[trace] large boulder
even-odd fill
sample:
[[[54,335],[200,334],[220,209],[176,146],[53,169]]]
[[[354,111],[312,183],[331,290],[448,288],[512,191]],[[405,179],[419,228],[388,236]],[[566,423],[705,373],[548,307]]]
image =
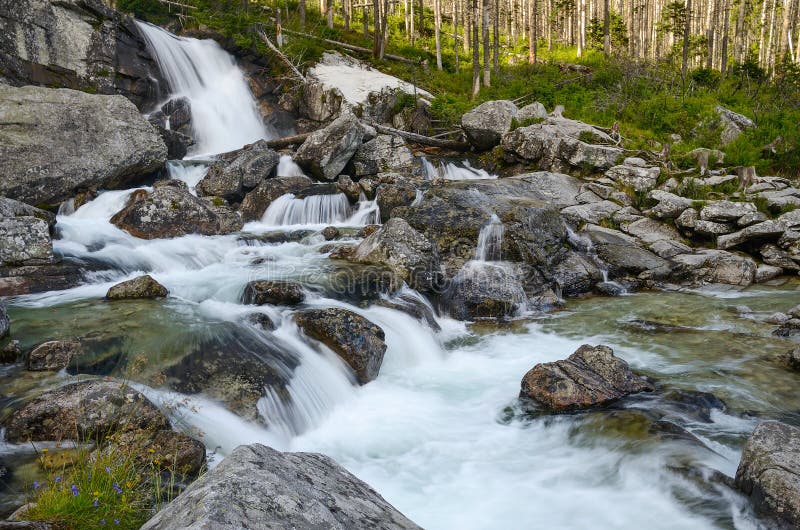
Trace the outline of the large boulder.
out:
[[[351,311],[337,308],[315,309],[298,312],[294,317],[298,325],[308,336],[321,342],[341,357],[352,369],[359,383],[366,384],[377,377],[386,349],[384,330],[361,316]]]
[[[134,104],[122,96],[94,95],[67,89],[53,89],[29,86],[20,88],[0,85],[0,194],[32,204],[56,204],[90,187],[113,187],[126,184],[162,168],[167,158],[167,148],[157,131],[138,111]]]
[[[206,175],[197,187],[199,193],[209,196],[218,196],[232,202],[240,202],[248,191],[253,189],[263,180],[271,176],[279,163],[280,155],[266,145],[266,141],[261,140],[239,151],[237,156],[230,162],[222,161],[213,164]]]
[[[245,287],[242,297],[242,303],[247,304],[263,305],[267,304],[274,305],[297,305],[304,301],[305,294],[301,285],[295,282],[279,281],[250,281]]]
[[[734,141],[746,130],[756,126],[752,119],[732,111],[721,106],[717,106],[715,110],[719,116],[719,120],[722,127],[722,131],[720,137],[721,144],[724,146]]]
[[[55,389],[47,391],[13,411],[5,423],[7,441],[14,442],[52,440],[78,440],[101,439],[115,432],[145,429],[156,430],[167,428],[169,424],[165,416],[139,392],[121,382],[115,381],[88,380],[75,383],[70,383]]]
[[[389,183],[383,183],[378,186],[375,198],[380,211],[381,221],[385,223],[389,220],[395,207],[408,206],[413,204],[420,192],[414,183],[405,179],[398,178]]]
[[[398,280],[406,282],[413,288],[419,290],[432,290],[437,284],[440,271],[439,259],[436,249],[428,239],[413,228],[403,218],[392,218],[377,231],[365,238],[357,247],[349,259],[354,262],[384,266],[394,273]]]
[[[752,502],[757,513],[769,521],[775,528],[788,529],[800,528],[800,429],[775,421],[766,421],[759,424],[745,444],[739,466],[736,473],[735,484]]]
[[[144,239],[169,238],[178,237],[190,234],[215,235],[234,232],[240,229],[242,224],[238,214],[223,206],[216,206],[210,201],[205,201],[192,195],[180,181],[169,181],[156,188],[150,193],[140,189],[132,194],[127,205],[119,212],[112,217],[111,222],[118,227],[129,232],[133,236]]]
[[[57,86],[103,94],[120,94],[132,101],[140,110],[148,110],[165,95],[169,88],[162,77],[156,62],[150,54],[133,18],[115,11],[104,0],[14,0],[0,3],[0,76],[0,82],[18,86],[30,85]]]
[[[361,122],[350,112],[343,112],[339,117],[327,126],[312,133],[303,143],[297,151],[294,158],[299,165],[310,172],[313,176],[319,179],[334,180],[339,175],[361,145],[365,133],[365,129]]]
[[[80,342],[74,340],[64,341],[57,340],[42,343],[33,348],[26,357],[26,369],[30,371],[48,371],[59,370],[67,367],[73,359],[83,353],[83,349]]]
[[[561,412],[605,405],[633,393],[652,391],[653,387],[650,383],[633,373],[627,363],[614,355],[612,349],[604,345],[597,346],[583,345],[565,360],[539,364],[533,367],[523,378],[520,396],[533,400],[548,410],[555,412]]]
[[[659,202],[649,211],[653,216],[660,219],[674,219],[679,217],[682,213],[691,208],[693,202],[691,199],[685,198],[663,190],[653,190],[648,194],[648,198]]]
[[[609,274],[613,277],[632,275],[637,276],[646,273],[654,279],[665,278],[671,271],[670,263],[642,246],[637,239],[619,231],[594,225],[588,225],[580,233],[589,238],[597,255],[608,267]]]
[[[695,285],[707,283],[716,283],[740,286],[748,286],[754,282],[757,266],[754,260],[748,256],[733,253],[721,250],[708,249],[698,251],[692,254],[684,254],[676,255],[672,259],[675,264],[672,274],[674,279]]]
[[[417,525],[405,517],[366,484],[352,475],[328,457],[313,453],[283,453],[259,444],[254,444],[237,448],[215,468],[196,481],[143,526],[141,530],[173,530],[189,528],[204,528],[221,530],[289,528],[304,529],[318,528],[363,530],[379,528],[384,530],[419,529]]]
[[[55,224],[55,217],[50,213],[14,200],[0,197],[0,266],[9,265],[17,266],[47,264],[55,261],[50,233]]]
[[[478,150],[486,150],[491,149],[500,143],[503,135],[510,131],[513,121],[519,110],[513,102],[505,100],[489,101],[479,105],[462,116],[461,125],[469,140]]]
[[[721,223],[736,221],[743,216],[755,213],[757,209],[753,203],[745,202],[736,202],[720,200],[721,201],[713,201],[702,207],[700,211],[700,219],[704,221],[709,221]]]
[[[297,194],[309,188],[313,185],[313,181],[309,178],[305,176],[280,176],[280,177],[263,180],[259,185],[245,196],[241,204],[240,209],[242,217],[245,222],[260,220],[271,203],[278,198],[286,194]]]
[[[169,294],[168,290],[149,275],[143,275],[133,279],[122,282],[113,286],[107,291],[106,298],[110,300],[129,299],[142,299],[161,298],[165,297]]]
[[[501,319],[513,316],[527,307],[527,297],[521,281],[522,270],[509,264],[498,262],[468,261],[450,282],[443,294],[443,298],[447,311],[451,317],[461,320],[484,319]]]
[[[573,168],[600,170],[606,170],[616,165],[618,160],[622,158],[623,150],[610,144],[615,143],[607,134],[585,123],[558,117],[550,117],[543,122],[516,129],[504,135],[502,141],[502,147],[507,151],[523,159],[538,163],[539,167],[556,171]]]
[[[360,177],[377,174],[383,172],[393,172],[410,173],[416,169],[418,164],[412,152],[407,146],[403,139],[392,135],[378,135],[373,139],[366,142],[358,148],[352,160],[355,177]]]
[[[621,186],[630,188],[637,192],[652,190],[657,185],[660,174],[660,168],[656,166],[652,167],[641,167],[636,165],[626,164],[611,167],[604,175],[616,182]]]

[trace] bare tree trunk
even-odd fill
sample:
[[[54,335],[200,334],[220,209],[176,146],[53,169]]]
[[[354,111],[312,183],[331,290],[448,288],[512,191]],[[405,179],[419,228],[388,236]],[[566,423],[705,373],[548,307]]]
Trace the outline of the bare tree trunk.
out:
[[[365,1],[362,8],[362,24],[363,34],[366,39],[369,35],[369,26],[368,7],[368,3]]]
[[[350,32],[350,6],[353,0],[343,0],[343,11],[344,25],[345,31]]]
[[[578,19],[578,29],[577,52],[578,58],[583,56],[585,41],[585,28],[586,6],[586,0],[578,0],[579,4]]]
[[[298,10],[299,12],[300,23],[301,31],[305,31],[306,17],[306,0],[299,0]]]
[[[334,9],[332,4],[334,0],[325,0],[326,11],[327,25],[329,28],[333,28],[333,15]]]
[[[380,57],[381,51],[381,42],[380,5],[380,0],[372,0],[373,8],[373,57],[377,59]]]
[[[608,56],[611,51],[610,24],[610,11],[609,0],[604,0],[604,23],[603,27],[604,41],[604,54]]]
[[[458,32],[459,24],[459,12],[458,8],[459,4],[459,0],[453,0],[453,29],[454,51],[454,66],[457,74],[460,70],[459,51],[460,46],[458,41],[459,31]]]
[[[490,14],[490,4],[492,0],[483,0],[482,11],[482,30],[483,52],[483,68],[484,70],[483,83],[485,87],[491,87],[491,77],[490,54],[491,52],[489,36]]]
[[[437,67],[440,71],[443,69],[442,62],[441,39],[441,0],[434,0],[435,35],[435,46]]]
[[[723,74],[727,75],[728,48],[729,36],[730,3],[730,0],[725,0],[724,12],[723,31],[720,55],[720,69]]]
[[[499,0],[494,0],[493,38],[493,65],[495,73],[495,76],[499,76],[499,55],[500,33],[500,4]]]
[[[689,43],[691,28],[691,22],[692,0],[686,0],[686,10],[684,30],[683,40],[682,61],[682,66],[681,71],[682,79],[686,79],[688,63]]]
[[[472,0],[472,6],[470,15],[470,19],[472,38],[472,50],[473,72],[473,86],[472,95],[473,99],[478,96],[480,88],[480,65],[479,42],[479,34],[477,20],[478,20],[479,0]]]
[[[410,30],[411,36],[410,40],[413,47],[415,43],[416,32],[415,27],[415,19],[414,15],[415,11],[415,7],[414,0],[410,0]]]
[[[528,64],[535,64],[535,26],[533,14],[534,9],[533,4],[534,0],[527,0],[528,12],[529,12],[528,21]]]
[[[383,3],[381,13],[381,30],[380,51],[379,58],[384,59],[386,47],[388,43],[388,22],[389,0],[384,0]]]

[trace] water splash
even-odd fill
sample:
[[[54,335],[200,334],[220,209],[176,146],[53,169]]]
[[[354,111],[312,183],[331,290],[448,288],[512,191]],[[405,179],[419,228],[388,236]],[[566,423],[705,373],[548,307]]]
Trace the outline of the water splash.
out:
[[[379,222],[379,208],[376,201],[367,200],[363,193],[354,210],[344,193],[313,195],[298,199],[294,194],[285,194],[273,201],[265,212],[261,220],[264,225],[275,227],[337,225],[360,226]]]
[[[300,167],[294,161],[291,156],[285,154],[280,156],[279,163],[277,167],[276,175],[280,177],[283,176],[306,176]]]
[[[505,227],[496,214],[493,214],[487,224],[482,227],[479,236],[475,254],[475,260],[487,262],[490,261],[502,261],[502,243]]]
[[[234,150],[260,139],[274,137],[276,133],[267,129],[262,121],[244,76],[232,57],[214,41],[179,37],[161,28],[144,22],[135,22],[144,37],[175,97],[186,97],[191,102],[192,125],[195,142],[193,153],[218,153]]]

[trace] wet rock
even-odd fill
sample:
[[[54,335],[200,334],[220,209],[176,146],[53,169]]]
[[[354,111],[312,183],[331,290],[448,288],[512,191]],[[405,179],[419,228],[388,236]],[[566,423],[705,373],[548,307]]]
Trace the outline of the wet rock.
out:
[[[130,458],[145,469],[153,469],[170,474],[166,479],[180,481],[196,477],[200,471],[204,469],[206,464],[206,450],[203,443],[183,433],[165,429],[153,432],[147,431],[130,431],[117,434],[113,437],[113,442],[104,450],[113,450],[116,455],[123,455]]]
[[[242,202],[240,210],[242,215],[242,219],[246,222],[260,220],[271,203],[276,199],[283,195],[290,193],[295,194],[299,193],[313,185],[313,181],[309,178],[304,176],[282,176],[280,177],[264,180],[254,189],[245,196]]]
[[[5,304],[0,301],[0,340],[10,334],[10,320],[8,316]]]
[[[682,415],[690,417],[691,419],[708,423],[712,422],[711,414],[713,410],[727,411],[727,407],[725,403],[712,393],[699,391],[687,390],[672,390],[667,392],[663,395],[663,399],[667,402],[668,407]]]
[[[0,112],[5,118],[0,130],[0,195],[33,204],[56,204],[91,186],[109,188],[131,182],[163,167],[167,157],[167,148],[153,126],[146,121],[131,102],[122,96],[101,96],[65,89],[53,89],[30,86],[19,88],[0,85]]]
[[[191,101],[185,97],[179,97],[171,99],[161,106],[160,110],[165,118],[165,125],[168,124],[170,129],[175,130],[191,130],[189,127],[192,121]]]
[[[126,299],[139,299],[162,298],[167,296],[169,292],[165,287],[160,284],[149,275],[144,275],[122,282],[111,287],[106,294],[106,298],[111,300]]]
[[[197,188],[200,193],[207,196],[218,196],[232,202],[241,202],[246,192],[254,188],[265,179],[272,176],[280,161],[280,155],[266,145],[266,141],[261,140],[236,152],[235,158],[228,163],[218,162],[212,165],[207,174],[199,184]]]
[[[320,232],[326,241],[330,241],[336,239],[341,235],[339,229],[333,226],[328,226]]]
[[[160,430],[168,427],[168,422],[159,409],[137,391],[118,381],[89,380],[68,384],[45,392],[12,412],[5,423],[7,439],[12,442],[51,440],[74,440],[101,439],[116,431],[143,430]]]
[[[228,218],[230,211],[226,206],[217,210],[203,200],[192,195],[187,190],[177,186],[163,185],[148,193],[143,190],[136,191],[131,196],[127,205],[111,218],[111,222],[118,227],[129,232],[133,236],[144,239],[169,238],[178,237],[190,234],[215,235],[233,232],[241,228],[241,220],[237,220],[235,226],[231,226]]]
[[[18,201],[0,197],[0,266],[7,265],[33,265],[51,263],[55,261],[50,233],[55,223],[54,216],[48,212],[43,211]]]
[[[600,294],[614,297],[621,296],[627,293],[625,286],[617,282],[611,282],[603,281],[595,284],[595,290]]]
[[[531,399],[550,411],[561,412],[588,408],[608,404],[629,394],[654,390],[651,384],[633,373],[625,361],[614,356],[610,347],[583,345],[567,359],[549,363],[538,364],[527,373],[522,381],[521,397]]]
[[[629,275],[638,275],[644,272],[648,272],[656,278],[664,277],[669,274],[671,267],[668,261],[641,247],[635,239],[619,231],[589,224],[581,233],[591,240],[599,258],[609,266],[609,273],[614,277]]]
[[[754,282],[757,266],[753,259],[748,256],[741,255],[721,250],[699,250],[693,254],[684,254],[675,256],[672,260],[676,265],[673,271],[674,278],[694,284],[711,283],[717,283],[741,286],[748,286]]]
[[[308,171],[317,179],[333,180],[339,175],[361,145],[365,132],[364,128],[360,121],[350,112],[345,112],[324,128],[313,132],[304,142],[297,151],[294,158],[296,163]]]
[[[15,266],[0,266],[0,296],[12,296],[72,288],[81,283],[84,279],[85,272],[96,269],[92,265],[71,259],[66,259],[58,263],[43,265]]]
[[[466,263],[451,281],[443,295],[449,315],[460,320],[471,320],[485,318],[501,319],[509,317],[526,308],[527,297],[520,279],[520,270],[502,263],[470,261]]]
[[[271,331],[276,329],[276,325],[269,316],[263,313],[252,313],[247,316],[246,321],[250,324],[259,328],[266,331]]]
[[[407,146],[403,139],[392,135],[378,135],[377,137],[366,142],[357,149],[352,160],[355,177],[361,177],[389,171],[406,172],[412,172],[417,166],[417,162],[412,152]]]
[[[785,361],[790,368],[796,371],[800,371],[800,347],[796,347],[785,354],[784,357]]]
[[[308,336],[321,342],[330,348],[344,360],[353,370],[359,383],[365,384],[377,378],[386,348],[384,331],[379,327],[360,315],[346,309],[330,308],[306,310],[295,314],[294,318],[298,325]]]
[[[598,282],[602,282],[603,277],[602,273],[593,261],[581,253],[572,250],[565,259],[553,267],[552,273],[553,277],[560,288],[562,296],[577,296],[584,293],[591,292]]]
[[[282,453],[263,445],[255,444],[237,448],[215,468],[196,481],[184,492],[143,526],[141,530],[168,530],[191,527],[230,530],[245,528],[342,528],[361,530],[379,528],[388,530],[420,528],[389,504],[377,493],[326,456],[312,453]]]
[[[735,486],[749,497],[757,513],[779,528],[800,528],[800,429],[775,421],[766,421],[759,424],[744,446],[742,458],[736,473]]]
[[[36,346],[30,351],[26,357],[26,369],[29,371],[55,371],[67,367],[74,358],[83,354],[83,349],[79,341],[48,341]]]
[[[461,125],[469,140],[478,150],[488,150],[499,144],[503,135],[510,131],[512,123],[518,112],[518,108],[513,102],[504,100],[486,102],[476,107],[463,115],[461,121]]]
[[[437,251],[431,242],[401,218],[392,218],[377,231],[365,238],[357,247],[349,258],[352,262],[384,266],[396,274],[399,280],[418,290],[431,290],[438,284],[440,269]]]
[[[613,144],[613,140],[606,134],[585,123],[556,117],[549,117],[544,122],[516,129],[503,136],[502,145],[505,150],[529,161],[537,162],[540,168],[556,170],[571,168],[591,168],[597,170],[606,170],[617,164],[617,160],[623,157],[622,149],[609,145],[599,145],[602,143]],[[592,143],[587,143],[584,139],[591,139]]]
[[[337,180],[337,189],[346,195],[351,202],[355,202],[359,199],[361,192],[361,188],[357,183],[353,181],[351,177],[347,175],[340,175]]]
[[[194,145],[194,140],[189,136],[178,131],[167,129],[156,125],[157,132],[165,143],[167,150],[167,158],[170,160],[179,160],[185,157],[190,147]]]
[[[774,332],[773,330],[773,335],[783,337],[790,337],[800,335],[800,318],[796,317],[792,317],[787,320],[780,325]]]
[[[250,281],[245,287],[242,297],[242,304],[269,305],[296,305],[301,303],[306,299],[302,286],[298,283],[283,281]]]
[[[393,309],[403,312],[424,323],[430,327],[433,331],[440,331],[441,328],[436,319],[436,313],[426,300],[414,293],[402,292],[400,294],[391,298],[385,298],[376,302],[376,305]]]

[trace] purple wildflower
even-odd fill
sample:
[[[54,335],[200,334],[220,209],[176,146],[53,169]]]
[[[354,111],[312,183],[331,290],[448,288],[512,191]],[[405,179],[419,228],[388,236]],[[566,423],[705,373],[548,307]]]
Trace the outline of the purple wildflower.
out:
[[[60,478],[62,477],[57,477],[53,480],[55,481],[53,482],[60,483],[62,479]]]
[[[34,489],[38,489],[40,487],[40,483],[38,481],[34,481],[33,483],[33,487]]]
[[[106,523],[105,519],[101,519],[100,524],[102,526],[104,526]]]
[[[111,471],[110,467],[106,466],[105,469],[106,472],[108,473],[112,472]]]
[[[120,522],[119,519],[114,519],[114,523],[115,525],[119,525]]]
[[[99,500],[97,499],[96,498],[93,502],[93,506],[95,507],[99,507]]]
[[[71,489],[73,496],[78,496],[79,494],[79,492],[77,486],[74,484],[72,484],[70,489]]]
[[[117,494],[121,494],[123,491],[115,481],[112,486],[114,490],[115,490]]]

